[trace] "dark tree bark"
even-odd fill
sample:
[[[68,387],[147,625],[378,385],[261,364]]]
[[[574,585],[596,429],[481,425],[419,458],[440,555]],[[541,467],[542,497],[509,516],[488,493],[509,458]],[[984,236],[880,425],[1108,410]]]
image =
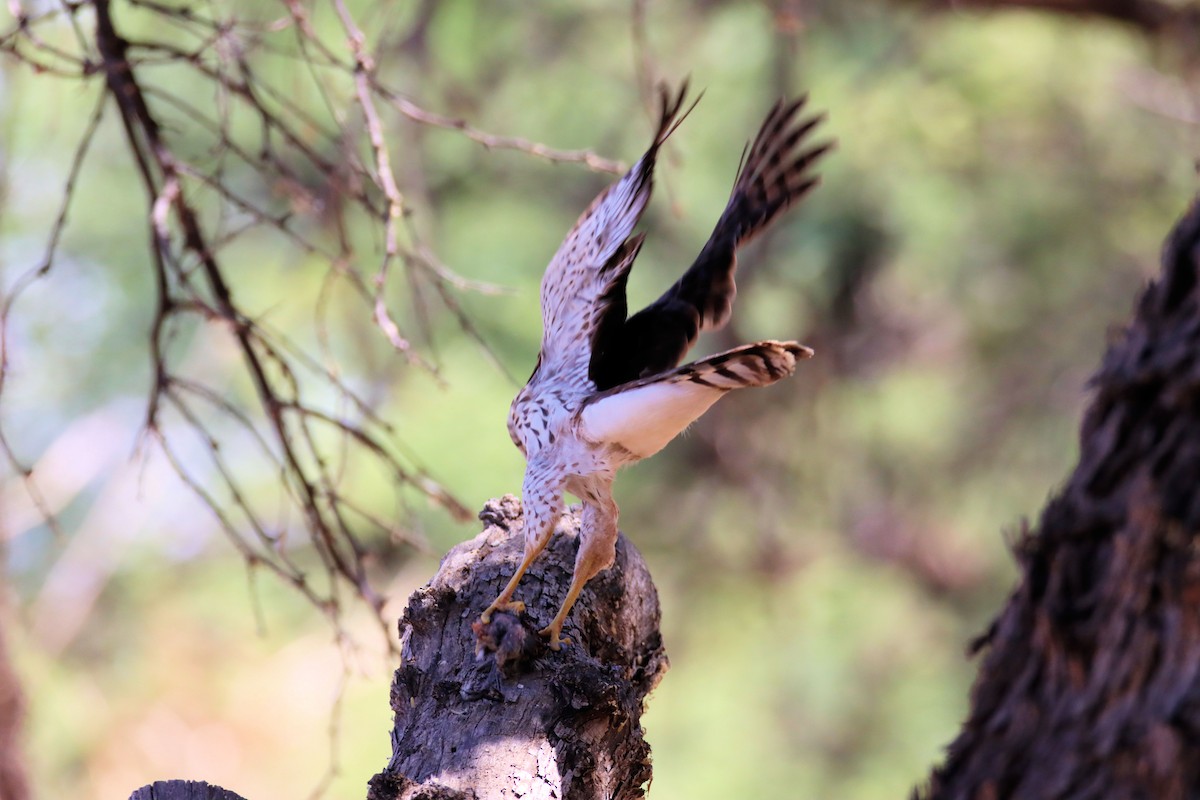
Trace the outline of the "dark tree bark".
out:
[[[1200,797],[1200,254],[1200,203],[1194,203],[1166,243],[1162,275],[1142,295],[1132,324],[1109,349],[1093,382],[1094,398],[1082,424],[1080,462],[1064,489],[1045,507],[1036,531],[1026,534],[1015,549],[1023,576],[1008,605],[978,645],[987,649],[973,693],[970,717],[922,796],[928,800],[956,798],[1095,798],[1165,800]]]
[[[660,615],[656,591],[640,554],[622,535],[614,566],[588,583],[564,630],[573,642],[554,653],[535,632],[551,620],[568,587],[577,547],[578,514],[568,513],[549,545],[523,580],[517,595],[528,604],[524,615],[497,614],[489,626],[473,624],[521,561],[523,543],[520,501],[511,496],[489,502],[480,516],[487,526],[481,535],[450,550],[432,581],[413,595],[401,621],[402,661],[392,686],[391,704],[395,714],[392,760],[371,782],[370,800],[460,799],[497,797],[610,799],[640,798],[651,773],[649,751],[639,723],[644,699],[668,667],[658,627]]]

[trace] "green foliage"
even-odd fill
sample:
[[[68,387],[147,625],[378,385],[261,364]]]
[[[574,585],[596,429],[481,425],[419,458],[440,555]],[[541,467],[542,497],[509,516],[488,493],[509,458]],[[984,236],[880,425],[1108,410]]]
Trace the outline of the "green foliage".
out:
[[[903,4],[821,4],[797,27],[764,5],[733,2],[646,5],[646,54],[635,48],[628,8],[606,4],[437,2],[424,29],[419,5],[351,3],[388,84],[419,103],[488,131],[634,161],[651,129],[636,75],[643,58],[668,82],[689,75],[706,96],[671,142],[645,224],[650,237],[629,289],[634,302],[651,300],[691,261],[724,203],[742,146],[775,96],[810,89],[840,147],[823,165],[824,187],[744,256],[734,326],[701,343],[708,352],[756,337],[801,338],[818,350],[790,382],[725,401],[663,454],[617,481],[623,528],[646,554],[660,588],[671,668],[645,719],[655,756],[654,798],[897,798],[919,781],[957,730],[973,671],[963,649],[1002,602],[1014,574],[1004,541],[1070,471],[1087,377],[1154,265],[1161,238],[1195,189],[1196,128],[1162,113],[1161,96],[1196,90],[1155,69],[1170,61],[1134,32],[1110,24],[1031,13],[916,15]],[[108,115],[91,149],[56,266],[15,304],[8,330],[11,363],[0,411],[15,452],[34,462],[82,415],[104,410],[118,427],[107,439],[73,438],[62,471],[91,447],[107,454],[64,504],[64,539],[37,525],[4,529],[23,627],[15,642],[31,702],[31,758],[43,797],[110,798],[166,775],[220,782],[251,797],[304,797],[322,777],[329,747],[326,726],[343,670],[323,619],[269,575],[247,569],[158,456],[127,465],[150,388],[146,340],[154,304],[144,200],[116,117]],[[537,288],[544,265],[577,215],[609,178],[508,150],[487,151],[458,132],[428,128],[391,113],[384,120],[401,187],[438,257],[466,279],[506,286],[507,294],[456,294],[504,370],[463,333],[455,316],[423,301],[397,271],[387,295],[410,330],[423,307],[441,379],[401,362],[345,284],[326,290],[328,263],[263,232],[247,236],[225,254],[240,301],[306,350],[317,347],[322,329],[347,380],[395,426],[397,445],[471,507],[520,486],[523,463],[504,429],[509,400],[532,366],[540,334]],[[5,293],[38,260],[99,83],[41,75],[10,59],[0,76],[6,197],[0,220],[0,276]],[[428,542],[422,553],[375,535],[376,570],[393,594],[392,618],[448,546],[477,532],[433,507],[399,508],[385,475],[351,459],[345,471],[376,514],[399,519]],[[386,660],[356,655],[367,674],[349,681],[338,741],[343,763],[329,796],[354,797],[387,757]],[[227,339],[202,326],[181,329],[171,344],[182,361],[239,397],[254,397]],[[283,25],[255,69],[292,87],[292,101],[325,120],[324,100],[296,75],[295,42]],[[278,480],[247,441],[229,442],[258,508],[279,504]],[[174,65],[149,75],[207,108],[218,101],[192,71]],[[185,153],[204,164],[206,139],[177,108],[159,107]],[[283,209],[294,199],[230,164],[230,178],[243,192]],[[173,37],[146,10],[116,5],[130,35]],[[362,219],[348,232],[364,262],[381,254],[379,226]],[[275,3],[209,3],[209,14],[283,18]],[[343,38],[335,13],[321,5],[312,22],[331,44]],[[236,113],[230,130],[253,141],[257,119]],[[356,612],[344,623],[364,642],[376,633]],[[297,223],[324,235],[320,214],[301,211]],[[69,47],[71,29],[58,25],[39,33]],[[20,481],[6,476],[0,497],[23,498]],[[196,202],[212,211],[216,199],[197,188]],[[329,77],[343,104],[354,90]],[[51,470],[37,476],[50,484],[70,482]],[[256,639],[256,603],[267,633]],[[200,441],[185,454],[203,464]]]

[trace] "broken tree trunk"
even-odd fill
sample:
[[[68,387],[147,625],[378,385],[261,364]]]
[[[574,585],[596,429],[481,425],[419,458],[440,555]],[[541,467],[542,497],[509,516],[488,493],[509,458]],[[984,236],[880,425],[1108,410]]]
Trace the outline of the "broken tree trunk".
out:
[[[549,623],[568,588],[574,563],[579,525],[578,509],[572,509],[562,519],[550,543],[523,579],[517,594],[529,607],[520,617],[499,612],[488,627],[474,623],[510,577],[523,555],[521,501],[511,495],[489,502],[480,514],[485,531],[448,552],[432,580],[412,595],[400,623],[402,661],[390,690],[395,719],[390,763],[369,782],[368,800],[481,800],[514,796],[531,800],[628,800],[642,796],[651,775],[649,749],[639,724],[644,700],[669,666],[659,631],[660,613],[657,594],[642,557],[623,535],[618,540],[614,567],[599,574],[584,589],[563,630],[573,642],[554,652],[535,631]],[[242,799],[217,787],[172,780],[139,789],[130,800]]]
[[[223,788],[200,781],[171,780],[157,782],[134,791],[129,800],[245,800],[241,796]]]
[[[391,763],[371,780],[369,800],[463,800],[504,797],[625,800],[642,796],[651,773],[648,747],[639,724],[644,699],[668,667],[659,630],[660,615],[656,591],[641,556],[623,535],[618,541],[615,565],[589,582],[563,629],[573,642],[554,652],[535,631],[549,623],[565,595],[574,564],[579,524],[578,511],[567,513],[547,548],[523,579],[517,594],[528,606],[522,617],[498,612],[489,626],[473,625],[519,564],[523,549],[520,501],[511,495],[489,502],[480,516],[487,527],[479,536],[450,550],[431,582],[412,596],[400,622],[403,660],[392,685],[391,704],[395,714]]]
[[[1165,800],[1200,797],[1200,201],[1179,221],[1164,250],[1162,275],[1143,294],[1131,325],[1110,347],[1092,383],[1094,397],[1082,424],[1080,463],[1064,488],[1044,509],[1036,531],[1025,535],[1015,549],[1023,575],[1007,606],[978,645],[987,649],[975,687],[968,719],[922,797],[931,800],[958,798],[1141,798]]]
[[[512,495],[489,501],[480,515],[485,531],[448,552],[432,580],[412,595],[399,623],[403,658],[391,688],[393,756],[385,769],[370,780],[367,800],[484,800],[509,796],[537,800],[627,800],[642,797],[651,775],[650,752],[639,725],[644,700],[669,666],[659,631],[660,613],[657,594],[642,557],[622,534],[618,541],[614,567],[599,574],[584,589],[563,630],[573,641],[554,652],[536,631],[550,622],[568,588],[574,563],[579,526],[578,508],[563,517],[549,545],[522,580],[518,594],[529,606],[521,617],[499,612],[488,627],[474,624],[523,558],[521,502]],[[242,800],[238,795],[208,784],[172,781],[141,787],[129,800]]]

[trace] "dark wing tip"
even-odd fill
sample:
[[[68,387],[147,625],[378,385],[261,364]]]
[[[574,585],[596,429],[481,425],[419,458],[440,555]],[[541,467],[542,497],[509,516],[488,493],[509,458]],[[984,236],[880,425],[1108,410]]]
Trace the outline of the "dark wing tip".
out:
[[[685,78],[681,83],[678,91],[673,93],[667,83],[663,82],[659,84],[660,105],[660,118],[654,141],[653,147],[656,148],[666,141],[690,114],[695,108],[703,97],[703,90],[687,109],[681,113],[689,88],[690,78]]]
[[[742,160],[726,211],[713,235],[720,233],[733,240],[735,246],[743,244],[765,229],[783,211],[800,200],[821,182],[812,167],[835,147],[835,140],[812,143],[813,132],[827,119],[824,113],[802,116],[801,111],[807,103],[807,94],[791,102],[777,101],[772,107]]]
[[[798,157],[793,158],[792,154],[804,143],[808,142],[812,133],[828,119],[825,112],[797,119],[798,113],[804,104],[806,96],[784,107],[777,104],[768,115],[753,142],[737,182],[739,186],[770,178],[774,174],[791,171],[796,168],[806,168],[831,149],[832,141],[811,147]]]

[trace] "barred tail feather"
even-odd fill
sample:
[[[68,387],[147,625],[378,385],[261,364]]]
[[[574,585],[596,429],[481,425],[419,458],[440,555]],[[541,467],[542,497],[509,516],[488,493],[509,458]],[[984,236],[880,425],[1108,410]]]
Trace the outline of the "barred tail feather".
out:
[[[638,458],[644,458],[654,454],[697,419],[723,395],[733,389],[766,386],[792,374],[798,359],[811,357],[814,351],[795,342],[764,341],[739,347],[675,369],[671,371],[621,385],[590,400],[581,411],[581,434],[591,441],[618,445]]]
[[[736,348],[680,367],[662,377],[668,380],[681,382],[686,381],[724,391],[741,388],[766,386],[792,374],[797,360],[811,357],[814,353],[811,349],[797,343],[768,340]]]

